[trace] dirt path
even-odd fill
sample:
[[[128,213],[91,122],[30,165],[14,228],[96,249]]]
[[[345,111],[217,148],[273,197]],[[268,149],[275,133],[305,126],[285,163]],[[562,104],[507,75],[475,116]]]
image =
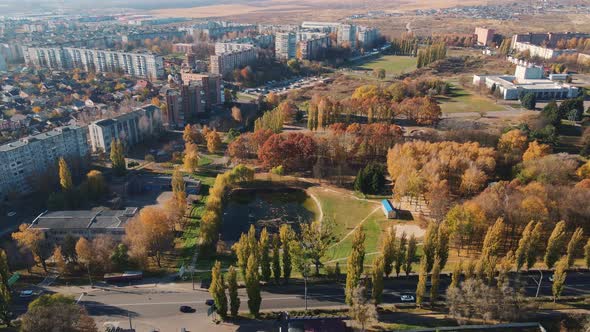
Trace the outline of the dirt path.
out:
[[[306,190],[307,194],[313,199],[315,203],[318,208],[320,215],[319,214],[319,218],[320,224],[323,220],[324,215],[323,210],[321,204],[321,203],[317,197],[318,196],[316,196],[308,190]]]
[[[382,207],[377,207],[371,212],[358,224],[348,233],[343,237],[336,243],[330,246],[328,249],[330,249],[338,245],[348,238],[350,236],[360,227],[361,227],[368,218],[376,212],[382,209],[380,208]]]

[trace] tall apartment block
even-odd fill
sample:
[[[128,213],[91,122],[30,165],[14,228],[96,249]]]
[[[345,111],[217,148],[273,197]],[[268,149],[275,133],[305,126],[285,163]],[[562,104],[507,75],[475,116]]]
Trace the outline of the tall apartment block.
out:
[[[357,27],[354,25],[347,24],[343,24],[338,27],[337,38],[338,44],[343,46],[347,46],[351,48],[357,48]]]
[[[59,47],[44,48],[43,47],[28,48],[25,52],[25,58],[27,64],[45,68],[64,70],[78,68],[86,71],[105,72],[117,72],[121,71],[126,74],[132,76],[145,78],[153,80],[163,78],[165,74],[162,57],[151,53],[134,53],[81,48]]]
[[[18,196],[31,193],[34,189],[32,180],[44,175],[49,170],[56,169],[59,158],[71,159],[82,158],[88,155],[89,151],[87,132],[87,127],[67,126],[57,128],[51,131],[26,137],[14,142],[0,145],[0,199],[5,199],[8,195],[13,194]]]
[[[297,37],[297,33],[293,32],[282,32],[276,34],[275,39],[275,55],[277,59],[287,60],[296,57]]]
[[[358,46],[366,49],[370,49],[375,47],[379,36],[379,30],[375,28],[365,27],[358,27],[357,32]]]
[[[242,68],[246,66],[255,62],[257,58],[257,51],[254,47],[245,49],[227,52],[220,54],[212,55],[210,58],[210,72],[219,75],[225,75],[231,73],[233,70]]]
[[[493,40],[495,34],[495,30],[486,28],[477,27],[475,30],[475,33],[477,37],[477,41],[478,45],[486,46],[490,46]]]
[[[120,139],[126,148],[131,147],[158,133],[162,126],[162,114],[160,108],[153,105],[147,105],[132,111],[113,118],[96,121],[90,124],[88,128],[89,130],[90,140],[93,152],[98,152],[103,151],[109,153],[112,140]]]

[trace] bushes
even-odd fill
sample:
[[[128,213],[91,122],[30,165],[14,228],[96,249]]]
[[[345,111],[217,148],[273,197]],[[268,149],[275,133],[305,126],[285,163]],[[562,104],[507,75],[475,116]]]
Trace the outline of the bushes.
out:
[[[526,94],[520,98],[521,102],[521,105],[527,109],[532,110],[534,110],[536,107],[536,97],[534,93],[529,93],[527,94]]]

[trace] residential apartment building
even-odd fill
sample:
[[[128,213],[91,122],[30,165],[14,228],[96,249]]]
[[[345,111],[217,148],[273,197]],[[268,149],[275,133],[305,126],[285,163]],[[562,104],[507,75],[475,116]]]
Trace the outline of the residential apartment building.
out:
[[[526,42],[514,42],[514,50],[517,52],[523,52],[528,51],[531,57],[537,57],[545,59],[554,59],[560,56],[565,55],[569,55],[578,54],[578,50],[572,49],[558,49],[541,46],[533,44]]]
[[[174,44],[173,45],[173,52],[178,53],[184,53],[186,54],[193,53],[195,45],[190,43],[176,43]]]
[[[205,96],[205,103],[206,111],[211,111],[212,106],[224,103],[224,93],[223,95],[224,88],[222,78],[220,75],[212,74],[203,74],[199,73],[181,72],[181,80],[184,85],[188,85],[193,82],[198,82],[202,86]]]
[[[164,77],[164,70],[163,59],[161,56],[149,53],[136,53],[112,51],[93,49],[62,47],[32,47],[25,50],[25,58],[28,65],[53,69],[64,70],[78,68],[86,71],[107,72],[117,72],[121,71],[129,76],[146,78],[152,80],[159,79]]]
[[[297,53],[297,33],[293,32],[283,32],[275,34],[275,58],[285,60],[291,59],[296,57]]]
[[[575,33],[571,32],[557,33],[548,32],[550,33],[535,33],[517,34],[512,37],[511,46],[514,50],[516,47],[516,43],[526,43],[553,48],[556,46],[558,41],[562,40],[566,41],[575,38],[590,38],[590,33]]]
[[[137,144],[142,142],[147,138],[155,135],[162,129],[162,114],[160,108],[153,105],[147,105],[132,111],[113,118],[96,121],[89,125],[89,130],[90,140],[93,152],[98,152],[103,151],[109,153],[111,146],[111,142],[119,138],[127,149]]]
[[[338,28],[337,35],[337,41],[339,45],[343,46],[347,46],[351,48],[357,48],[357,28],[355,25],[347,24],[343,24]]]
[[[477,44],[483,46],[490,46],[493,40],[495,34],[495,30],[486,28],[477,27],[475,30],[475,34],[477,37]]]
[[[53,244],[62,244],[66,236],[70,235],[77,239],[81,237],[91,240],[99,236],[107,236],[111,238],[116,242],[122,241],[125,234],[125,227],[128,221],[137,215],[138,208],[134,207],[129,207],[124,210],[103,210],[95,211],[91,210],[81,211],[61,211],[45,212],[34,219],[29,228],[38,230],[44,233],[46,239]]]
[[[359,47],[363,47],[365,49],[370,49],[375,47],[379,38],[380,34],[378,29],[374,28],[366,27],[358,27],[357,32],[358,37],[357,38],[359,45]]]
[[[7,195],[12,193],[18,196],[30,193],[34,190],[32,179],[44,175],[47,171],[56,169],[59,158],[63,157],[67,160],[84,158],[89,154],[87,127],[67,126],[57,128],[51,131],[26,137],[14,142],[0,145],[0,199],[5,199]]]
[[[210,56],[210,72],[219,75],[225,75],[231,73],[233,70],[242,68],[250,64],[253,64],[257,59],[257,52],[255,48],[250,48],[248,49],[238,50]]]
[[[166,89],[163,94],[166,101],[167,109],[166,114],[166,118],[164,122],[167,126],[168,129],[177,129],[181,128],[186,125],[186,118],[183,109],[183,102],[181,92],[179,89]]]
[[[325,58],[327,50],[330,46],[331,41],[328,35],[323,34],[321,35],[316,35],[312,36],[308,39],[303,39],[298,42],[297,47],[297,58],[301,60],[317,60]]]
[[[215,43],[215,53],[216,55],[220,55],[229,52],[246,50],[254,48],[254,45],[249,43],[242,43],[224,42],[222,43]]]

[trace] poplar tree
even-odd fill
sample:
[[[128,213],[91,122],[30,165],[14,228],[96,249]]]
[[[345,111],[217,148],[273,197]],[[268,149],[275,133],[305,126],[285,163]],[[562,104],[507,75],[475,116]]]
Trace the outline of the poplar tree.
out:
[[[561,221],[556,224],[547,243],[546,252],[544,257],[544,261],[548,269],[552,269],[555,264],[561,256],[561,252],[565,243],[566,236],[565,227],[565,221]]]
[[[587,268],[590,268],[590,237],[584,247],[584,256]]]
[[[554,302],[559,298],[563,290],[566,277],[567,273],[566,274],[567,264],[567,257],[563,256],[557,264],[553,277],[554,278],[552,286],[552,290]]]
[[[433,264],[436,253],[437,240],[438,232],[436,224],[434,222],[430,222],[427,229],[424,237],[423,250],[424,256],[426,259],[427,266],[427,270],[429,273],[432,269]]]
[[[384,270],[386,276],[389,277],[392,271],[394,262],[396,257],[396,232],[395,227],[388,227],[383,240],[381,254],[383,258]]]
[[[467,263],[466,267],[465,268],[465,280],[474,278],[476,276],[475,272],[476,268],[476,262],[472,259],[470,259]]]
[[[257,317],[259,313],[260,308],[262,299],[260,293],[259,275],[258,268],[258,261],[255,256],[256,255],[251,255],[248,260],[247,266],[246,277],[246,288],[248,299],[248,305],[249,311],[253,316]]]
[[[365,252],[364,244],[365,240],[365,234],[361,226],[355,232],[353,241],[352,246],[352,251],[348,257],[347,266],[346,289],[346,303],[350,305],[352,304],[352,300],[353,290],[358,286],[363,269],[364,260]]]
[[[230,313],[232,317],[237,317],[239,311],[240,303],[240,299],[238,295],[238,290],[237,273],[235,268],[233,265],[229,267],[227,285],[229,295],[230,307]]]
[[[225,320],[227,316],[228,305],[225,290],[226,288],[221,270],[221,263],[218,261],[216,261],[211,272],[212,277],[210,286],[209,291],[214,300],[216,312],[221,318],[221,319]]]
[[[380,255],[373,261],[372,274],[371,273],[372,283],[372,297],[376,304],[381,303],[382,299],[382,295],[384,287],[383,277],[384,273],[384,258]]]
[[[459,261],[454,267],[451,278],[451,283],[449,287],[451,288],[458,287],[459,285],[460,279],[462,272],[462,261]]]
[[[482,250],[482,258],[487,259],[493,256],[497,257],[501,250],[505,232],[505,226],[503,218],[498,218],[493,226],[489,227],[484,240]]]
[[[293,238],[293,232],[291,228],[288,224],[282,224],[279,231],[282,247],[282,261],[283,275],[285,283],[288,283],[292,270],[292,260],[290,250],[290,243]]]
[[[73,183],[71,173],[67,163],[64,158],[60,158],[59,161],[59,173],[60,185],[62,189],[63,192],[70,193],[73,189]]]
[[[434,261],[431,277],[430,300],[431,304],[435,304],[437,297],[438,299],[438,294],[440,283],[441,261],[439,257],[437,256]]]
[[[280,240],[280,238],[278,234],[274,234],[273,237],[273,248],[272,267],[273,277],[276,283],[278,284],[280,280],[281,274],[280,252],[281,245]]]
[[[425,256],[422,256],[419,271],[418,282],[416,290],[416,303],[419,307],[422,304],[424,297],[426,293],[426,286],[428,275],[428,271],[427,260]]]
[[[444,269],[446,265],[448,259],[449,253],[449,232],[447,227],[441,224],[438,228],[437,240],[436,251],[435,255],[439,257],[440,263],[440,270]]]
[[[575,230],[571,237],[567,247],[567,264],[568,268],[573,266],[574,264],[575,257],[578,252],[578,249],[582,241],[583,235],[583,229],[580,227]]]
[[[266,282],[270,281],[271,275],[271,271],[270,252],[269,254],[270,248],[270,240],[269,235],[266,228],[263,228],[260,234],[259,245],[260,260],[261,276],[262,280]]]
[[[396,276],[400,277],[399,276],[399,275],[405,262],[406,257],[407,245],[407,236],[405,232],[403,232],[398,242],[398,245],[396,251],[395,266]]]
[[[500,289],[501,288],[505,286],[509,286],[509,280],[508,275],[512,268],[512,266],[515,261],[515,256],[513,252],[514,251],[509,251],[505,257],[501,259],[499,266],[500,266],[498,276],[497,285]]]
[[[124,174],[126,170],[125,160],[124,155],[124,148],[121,140],[117,139],[117,140],[113,139],[111,143],[110,159],[112,163],[112,167],[115,174],[120,175]]]
[[[532,232],[531,235],[530,245],[528,246],[527,259],[527,269],[531,269],[536,262],[538,257],[542,239],[542,223],[538,222]]]
[[[416,258],[417,248],[417,241],[414,234],[412,234],[408,243],[404,264],[404,271],[407,277],[412,271],[412,265],[414,262]]]
[[[530,221],[527,225],[523,231],[520,239],[518,245],[515,255],[516,267],[517,273],[524,266],[527,261],[528,248],[530,247],[532,234],[534,227],[535,221]]]

